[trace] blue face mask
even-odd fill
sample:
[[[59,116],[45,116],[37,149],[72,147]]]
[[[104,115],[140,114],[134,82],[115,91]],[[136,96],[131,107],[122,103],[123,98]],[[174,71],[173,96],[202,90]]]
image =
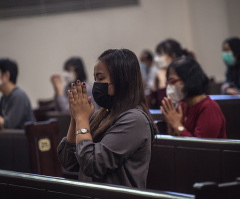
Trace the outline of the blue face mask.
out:
[[[222,58],[224,62],[227,66],[233,66],[235,62],[235,57],[234,57],[232,52],[222,52]]]
[[[145,63],[141,62],[140,63],[140,69],[142,70],[146,70],[147,69],[147,65]]]

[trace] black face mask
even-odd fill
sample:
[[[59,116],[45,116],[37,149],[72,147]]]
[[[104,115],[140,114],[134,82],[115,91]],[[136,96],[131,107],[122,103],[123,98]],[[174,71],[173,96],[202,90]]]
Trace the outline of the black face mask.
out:
[[[96,103],[101,107],[102,107],[106,109],[110,109],[112,107],[113,101],[113,96],[110,96],[108,93],[108,86],[111,84],[105,83],[100,83],[94,82],[94,83],[92,91],[93,97]]]

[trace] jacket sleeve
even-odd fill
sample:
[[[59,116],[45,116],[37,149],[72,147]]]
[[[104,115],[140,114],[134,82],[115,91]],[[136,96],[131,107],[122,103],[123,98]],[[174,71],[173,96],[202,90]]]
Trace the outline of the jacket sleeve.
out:
[[[149,139],[151,139],[151,132],[149,123],[145,116],[140,112],[135,110],[131,112],[129,111],[119,117],[115,124],[111,128],[107,130],[101,142],[95,143],[88,140],[84,140],[78,143],[76,150],[76,157],[83,173],[87,176],[95,178],[102,178],[106,173],[119,167],[136,151]]]
[[[78,172],[79,170],[79,165],[76,158],[75,154],[76,150],[76,148],[75,144],[70,144],[72,143],[67,142],[66,137],[64,137],[58,146],[57,150],[58,158],[61,164],[65,169],[69,171]]]

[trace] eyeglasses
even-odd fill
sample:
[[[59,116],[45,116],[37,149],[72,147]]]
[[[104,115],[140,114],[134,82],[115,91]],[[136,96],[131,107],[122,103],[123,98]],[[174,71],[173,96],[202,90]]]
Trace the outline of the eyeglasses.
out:
[[[177,82],[182,80],[180,79],[173,79],[168,81],[167,80],[166,85],[173,85]]]

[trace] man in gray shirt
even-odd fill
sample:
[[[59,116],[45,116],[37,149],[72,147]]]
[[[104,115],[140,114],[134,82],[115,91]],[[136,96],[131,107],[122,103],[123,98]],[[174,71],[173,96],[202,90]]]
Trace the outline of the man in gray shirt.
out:
[[[24,127],[24,123],[28,121],[34,121],[34,117],[31,106],[30,102],[25,92],[16,86],[16,82],[18,73],[18,68],[17,64],[13,61],[8,59],[0,59],[0,90],[3,95],[0,102],[0,128],[19,129],[23,129]]]

